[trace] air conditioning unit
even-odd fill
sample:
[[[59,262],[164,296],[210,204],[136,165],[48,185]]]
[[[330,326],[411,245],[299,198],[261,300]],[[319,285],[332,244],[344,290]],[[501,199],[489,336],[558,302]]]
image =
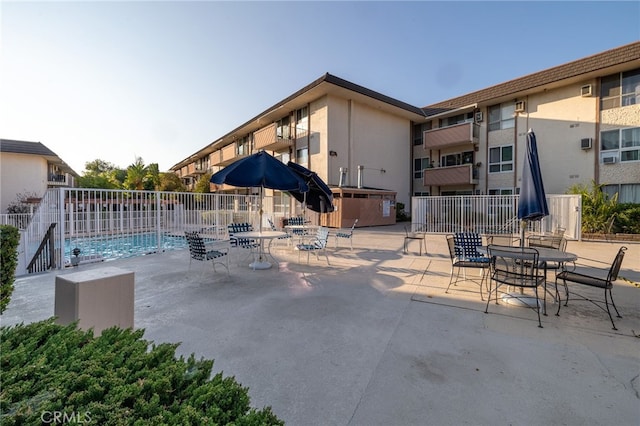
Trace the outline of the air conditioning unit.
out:
[[[581,87],[581,96],[584,97],[591,97],[592,95],[592,85],[588,84],[590,85],[585,85]]]
[[[481,111],[475,113],[475,122],[477,122],[478,123],[483,121],[483,112]]]
[[[612,164],[616,163],[617,159],[617,157],[615,156],[606,156],[604,157],[603,158],[603,163],[606,164]]]
[[[515,112],[524,112],[525,110],[525,101],[516,101],[515,104]]]
[[[587,150],[592,148],[592,138],[582,138],[580,142],[580,146],[582,150]]]

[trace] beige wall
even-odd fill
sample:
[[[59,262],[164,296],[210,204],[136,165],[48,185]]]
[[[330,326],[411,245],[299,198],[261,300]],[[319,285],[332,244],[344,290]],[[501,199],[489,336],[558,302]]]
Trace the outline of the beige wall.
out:
[[[17,194],[22,193],[36,194],[38,196],[42,196],[46,192],[47,186],[47,162],[44,158],[31,155],[18,154],[14,153],[0,153],[0,196],[1,202],[0,209],[0,213],[6,213],[7,206],[16,200]]]
[[[336,151],[337,157],[326,157],[330,163],[327,168],[330,172],[328,178],[330,184],[337,185],[339,180],[339,167],[348,167],[347,185],[356,186],[358,182],[358,165],[364,166],[363,175],[363,186],[389,190],[397,192],[397,201],[409,205],[410,197],[410,186],[407,177],[411,166],[410,153],[410,120],[385,113],[358,102],[330,96],[327,100],[329,106],[327,143],[325,153],[331,150]]]

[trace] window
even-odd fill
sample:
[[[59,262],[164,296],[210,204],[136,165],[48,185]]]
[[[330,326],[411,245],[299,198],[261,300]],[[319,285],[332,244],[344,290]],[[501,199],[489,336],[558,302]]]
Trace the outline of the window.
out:
[[[600,93],[601,99],[601,108],[602,110],[637,104],[640,104],[640,68],[633,70],[608,76],[601,79],[601,89]]]
[[[414,146],[418,146],[423,144],[423,132],[431,129],[431,122],[428,123],[418,124],[413,125],[413,144]]]
[[[431,194],[428,192],[424,192],[416,191],[415,193],[414,191],[414,196],[419,197],[425,196],[429,196]]]
[[[453,166],[465,164],[473,164],[473,151],[465,151],[467,152],[448,154],[442,156],[440,165],[443,167]]]
[[[511,195],[513,194],[513,190],[511,189],[489,189],[488,191],[488,195]]]
[[[248,155],[250,152],[250,141],[248,136],[245,136],[238,141],[237,146],[237,154],[240,155]]]
[[[278,139],[290,139],[290,116],[286,116],[276,122],[276,134]]]
[[[601,148],[601,162],[604,162],[604,158],[618,157],[621,162],[640,161],[640,127],[636,128],[627,128],[601,132],[600,150]]]
[[[308,167],[308,148],[304,147],[306,148],[297,149],[296,152],[296,160],[297,164],[299,164],[305,167]]]
[[[298,129],[302,129],[307,130],[308,128],[308,107],[304,106],[306,107],[301,108],[296,111],[296,128]]]
[[[489,114],[489,120],[488,129],[489,131],[505,129],[512,128],[515,126],[515,103],[511,102],[503,104],[494,106],[488,108]]]
[[[512,144],[507,146],[502,146],[489,149],[489,173],[493,173],[508,172],[513,171],[513,148]]]
[[[447,118],[440,119],[440,127],[446,127],[462,123],[473,122],[474,115],[472,111],[467,113],[465,113],[450,117],[445,117]]]
[[[426,158],[415,158],[414,161],[414,179],[422,179],[423,177],[423,170],[431,167],[431,165],[428,157],[424,157]]]
[[[610,197],[611,199],[617,192],[618,196],[618,203],[631,203],[640,204],[640,184],[616,184],[612,185],[606,185],[602,187],[602,191]]]

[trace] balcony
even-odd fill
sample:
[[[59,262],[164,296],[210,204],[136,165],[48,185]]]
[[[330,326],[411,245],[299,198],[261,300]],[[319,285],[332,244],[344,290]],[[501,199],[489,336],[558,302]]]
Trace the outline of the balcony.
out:
[[[61,174],[49,173],[48,177],[47,184],[50,187],[63,187],[68,186],[67,177],[65,174]]]
[[[277,132],[277,128],[275,123],[274,123],[259,130],[254,133],[254,144],[255,150],[259,150],[278,151],[287,150],[296,143],[288,131],[280,133]]]
[[[247,154],[237,154],[236,145],[235,143],[232,143],[210,154],[210,164],[213,166],[226,166],[230,164],[239,159],[247,156]]]
[[[466,164],[454,166],[423,169],[423,184],[426,186],[443,186],[466,185],[473,185],[478,184],[478,168],[471,164]]]
[[[456,125],[435,129],[425,131],[423,135],[424,149],[437,150],[447,148],[460,147],[464,148],[466,145],[470,148],[479,143],[480,125],[473,123],[462,123]]]

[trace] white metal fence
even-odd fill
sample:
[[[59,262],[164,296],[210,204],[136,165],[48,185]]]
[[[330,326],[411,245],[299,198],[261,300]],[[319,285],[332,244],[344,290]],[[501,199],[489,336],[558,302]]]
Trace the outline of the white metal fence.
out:
[[[59,188],[47,191],[28,225],[22,232],[18,271],[24,273],[50,225],[55,223],[55,264],[58,269],[70,263],[74,248],[80,249],[80,261],[91,261],[139,255],[184,247],[183,230],[199,230],[224,236],[227,225],[232,222],[249,222],[258,228],[260,201],[257,195],[241,195],[205,194],[147,191],[103,190]],[[280,218],[289,215],[289,195],[275,198],[266,196],[262,201],[263,219],[261,226],[267,226],[269,217],[277,224]]]
[[[19,217],[22,232],[17,275],[25,274],[29,264],[48,229],[54,223],[54,247],[56,268],[61,268],[70,263],[75,248],[80,250],[79,261],[91,261],[140,255],[184,247],[183,231],[196,229],[224,236],[229,222],[250,222],[257,228],[267,226],[269,217],[277,225],[281,218],[300,213],[301,206],[287,195],[263,198],[261,203],[257,195],[200,194],[152,191],[102,190],[94,189],[56,188],[47,190],[26,228],[23,217]],[[518,196],[480,196],[412,197],[412,221],[425,224],[430,233],[449,233],[472,229],[484,233],[520,233],[519,222],[516,218]],[[529,224],[530,231],[537,232],[551,231],[558,227],[565,228],[567,237],[580,240],[580,195],[549,195],[548,200],[550,215],[541,221]],[[262,204],[262,223],[258,223]],[[313,220],[315,213],[307,216]]]
[[[518,195],[511,195],[489,196],[479,196],[438,196],[412,197],[412,208],[411,215],[413,223],[425,224],[427,232],[436,233],[452,233],[472,230],[478,232],[488,234],[495,233],[520,234],[520,222],[517,218]],[[527,232],[551,232],[559,227],[565,229],[565,234],[569,239],[581,240],[581,195],[547,195],[547,201],[550,214],[540,221],[531,222],[527,224]]]

